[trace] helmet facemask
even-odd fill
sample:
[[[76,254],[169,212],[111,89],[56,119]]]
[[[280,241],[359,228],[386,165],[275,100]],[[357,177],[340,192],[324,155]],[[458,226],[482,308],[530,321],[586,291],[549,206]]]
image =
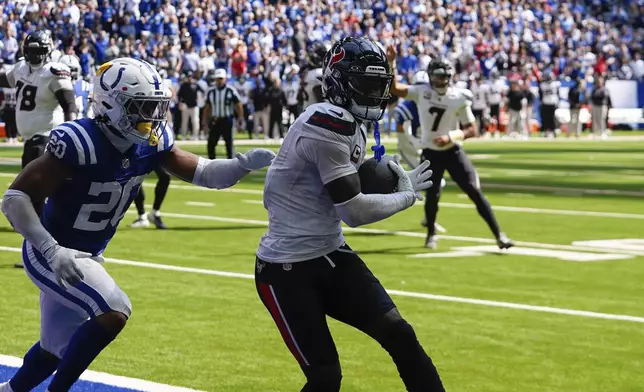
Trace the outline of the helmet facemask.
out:
[[[156,143],[163,131],[163,125],[167,119],[167,115],[170,102],[170,98],[166,96],[158,97],[137,97],[119,93],[116,100],[121,103],[124,109],[124,114],[118,124],[118,128],[124,132],[124,136],[133,143],[142,143],[147,142]]]
[[[347,109],[356,117],[363,120],[372,121],[380,120],[383,116],[390,98],[390,90],[393,79],[392,74],[369,73],[364,74],[349,74],[348,79],[348,84],[349,100]]]
[[[24,55],[26,60],[29,64],[32,69],[36,70],[42,68],[46,64],[49,59],[51,54],[51,49],[47,46],[26,46],[24,50]]]

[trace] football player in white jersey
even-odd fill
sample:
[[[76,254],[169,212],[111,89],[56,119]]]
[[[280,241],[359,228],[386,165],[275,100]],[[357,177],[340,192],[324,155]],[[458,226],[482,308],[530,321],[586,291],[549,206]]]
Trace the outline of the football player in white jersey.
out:
[[[472,94],[469,90],[450,87],[453,74],[452,65],[446,60],[437,57],[430,63],[428,70],[430,85],[404,85],[393,81],[391,93],[400,97],[412,100],[416,102],[420,119],[420,139],[419,146],[423,151],[423,158],[432,162],[432,176],[433,186],[428,189],[425,207],[425,215],[428,231],[425,246],[434,250],[437,246],[435,224],[441,190],[440,185],[445,170],[449,172],[453,180],[470,198],[475,204],[479,213],[487,223],[495,237],[499,248],[504,249],[511,247],[513,243],[500,229],[489,202],[481,192],[479,178],[476,170],[462,148],[461,141],[478,136],[472,111]],[[390,45],[386,51],[391,68],[395,70],[396,48]]]
[[[483,78],[481,74],[476,74],[471,83],[471,90],[473,98],[472,103],[472,111],[478,126],[478,131],[480,135],[484,135],[486,130],[486,124],[488,116],[489,100],[488,102],[489,89],[489,85],[484,83]]]
[[[542,81],[539,84],[539,95],[541,102],[540,110],[541,118],[541,131],[544,137],[555,137],[556,121],[555,113],[559,103],[560,97],[559,92],[560,82],[556,80],[550,71],[546,71]]]
[[[339,392],[342,377],[338,354],[326,320],[326,315],[359,329],[373,338],[390,354],[408,391],[415,392],[444,392],[438,372],[418,341],[413,329],[401,316],[391,298],[358,255],[346,244],[341,227],[342,222],[354,227],[383,220],[413,205],[419,191],[429,187],[428,162],[421,164],[418,169],[406,173],[394,160],[389,164],[399,177],[397,192],[390,194],[362,194],[357,170],[365,157],[367,139],[365,123],[382,119],[388,98],[392,77],[384,52],[374,42],[362,37],[349,37],[335,43],[324,60],[323,88],[327,101],[312,105],[300,115],[292,126],[267,174],[264,192],[264,204],[269,213],[269,231],[261,238],[256,260],[256,285],[259,296],[276,323],[287,346],[302,368],[307,380],[302,391]]]
[[[287,130],[302,111],[300,109],[301,106],[298,100],[298,95],[300,88],[300,81],[298,75],[300,69],[298,65],[294,64],[288,68],[282,84],[286,99],[286,109],[288,110],[287,125]]]
[[[24,58],[7,72],[0,73],[0,88],[16,88],[16,121],[18,130],[25,141],[22,159],[23,168],[30,162],[42,155],[48,142],[49,130],[62,122],[74,120],[78,114],[70,71],[67,66],[49,61],[54,46],[50,37],[45,31],[37,31],[28,35],[23,44],[23,50]],[[37,212],[42,207],[37,207]]]
[[[323,98],[322,93],[322,62],[329,48],[322,42],[318,41],[313,43],[312,45],[308,50],[308,63],[302,70],[300,90],[300,99],[302,102],[303,111],[312,104],[322,102]]]
[[[81,67],[79,59],[75,56],[66,54],[61,56],[58,61],[60,63],[67,66],[70,69],[72,81],[76,98],[76,104],[78,111],[78,118],[91,117],[91,106],[89,103],[89,96],[93,88],[92,84],[80,77]]]

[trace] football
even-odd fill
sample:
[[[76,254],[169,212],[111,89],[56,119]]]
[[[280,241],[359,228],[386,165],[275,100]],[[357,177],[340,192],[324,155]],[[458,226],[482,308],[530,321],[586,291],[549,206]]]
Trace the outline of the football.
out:
[[[364,161],[358,170],[359,177],[361,182],[361,191],[365,194],[389,194],[394,192],[398,183],[398,175],[389,167],[388,162],[393,160],[393,156],[384,155],[379,163],[374,157],[365,161]]]

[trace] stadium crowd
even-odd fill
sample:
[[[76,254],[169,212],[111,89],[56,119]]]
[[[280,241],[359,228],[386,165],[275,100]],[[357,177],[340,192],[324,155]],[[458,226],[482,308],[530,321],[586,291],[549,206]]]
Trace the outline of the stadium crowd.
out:
[[[487,78],[493,74],[530,81],[547,72],[562,80],[592,79],[593,75],[601,74],[608,78],[644,80],[644,0],[609,1],[589,0],[556,1],[552,0],[525,1],[431,0],[345,0],[332,2],[295,0],[282,1],[166,0],[5,0],[0,7],[1,21],[2,59],[5,64],[13,64],[20,55],[20,43],[27,34],[37,29],[49,29],[60,54],[74,54],[79,58],[83,77],[90,77],[97,66],[111,59],[124,56],[143,59],[157,66],[173,82],[176,92],[188,73],[202,80],[217,68],[227,69],[230,76],[243,84],[248,76],[259,74],[259,78],[249,79],[248,91],[264,81],[263,77],[282,78],[306,61],[307,46],[316,41],[330,42],[347,35],[366,36],[385,45],[396,42],[402,55],[397,64],[399,74],[408,80],[416,70],[425,69],[432,56],[445,56],[454,63],[458,79],[467,80],[476,72]]]

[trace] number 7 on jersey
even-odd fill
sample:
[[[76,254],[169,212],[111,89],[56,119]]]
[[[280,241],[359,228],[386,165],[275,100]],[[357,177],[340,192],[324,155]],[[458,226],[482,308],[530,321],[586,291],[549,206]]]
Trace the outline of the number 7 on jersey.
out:
[[[432,116],[432,123],[431,132],[437,132],[440,122],[445,111],[445,109],[443,108],[433,106],[429,108],[429,112]]]

